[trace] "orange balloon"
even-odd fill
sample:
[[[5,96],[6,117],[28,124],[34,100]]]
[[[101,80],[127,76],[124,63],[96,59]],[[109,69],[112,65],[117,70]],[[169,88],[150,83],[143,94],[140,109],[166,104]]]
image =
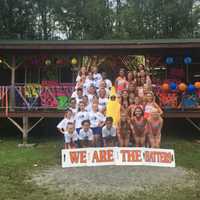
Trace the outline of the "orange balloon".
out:
[[[196,82],[195,82],[194,86],[198,89],[200,89],[200,82],[198,81]]]
[[[163,91],[169,91],[169,84],[165,83],[163,83],[161,87]]]
[[[186,91],[187,87],[188,86],[184,83],[180,83],[178,87],[181,92],[182,92]]]

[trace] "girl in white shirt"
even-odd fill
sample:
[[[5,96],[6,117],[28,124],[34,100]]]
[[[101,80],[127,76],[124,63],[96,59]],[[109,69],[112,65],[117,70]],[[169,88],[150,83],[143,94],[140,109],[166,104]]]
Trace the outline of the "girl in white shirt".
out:
[[[74,123],[74,119],[72,111],[69,109],[68,109],[65,111],[64,118],[57,126],[58,129],[60,133],[63,133],[66,129],[67,126],[69,122]]]
[[[106,107],[108,100],[107,96],[106,98],[106,93],[105,89],[100,89],[98,95],[99,93],[99,111],[103,113],[105,112]]]
[[[87,120],[89,119],[89,115],[87,111],[85,110],[85,106],[83,102],[81,101],[79,104],[79,111],[76,113],[75,118],[75,127],[78,134],[79,134],[80,130],[82,127],[82,121]]]
[[[91,128],[93,132],[94,138],[94,146],[97,147],[101,147],[101,140],[102,128],[104,124],[105,120],[105,118],[103,114],[99,112],[98,111],[98,104],[93,104],[92,106],[92,110],[89,114],[89,119],[91,124]]]
[[[98,68],[97,67],[93,67],[92,70],[94,83],[96,88],[97,87],[98,89],[98,84],[101,79],[102,81],[102,77],[100,73],[98,73]]]

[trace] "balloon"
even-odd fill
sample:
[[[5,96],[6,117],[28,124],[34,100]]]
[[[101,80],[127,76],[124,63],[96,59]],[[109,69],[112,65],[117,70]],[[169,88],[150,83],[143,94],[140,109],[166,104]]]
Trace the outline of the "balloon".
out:
[[[71,60],[71,64],[76,65],[78,61],[76,60],[78,59],[74,58]]]
[[[165,83],[163,83],[161,87],[163,91],[167,92],[169,89],[169,84]]]
[[[172,82],[171,84],[170,82],[170,89],[172,90],[176,90],[177,88],[177,87],[176,83]]]
[[[51,65],[51,60],[45,60],[45,65]]]
[[[174,58],[172,57],[167,57],[165,61],[167,65],[168,63],[169,65],[174,63]]]
[[[182,92],[186,91],[187,87],[185,83],[180,83],[178,87],[181,92]]]
[[[200,89],[200,82],[195,82],[194,86],[198,89]]]
[[[184,63],[187,64],[191,64],[192,62],[192,58],[190,57],[185,57],[184,59]]]
[[[188,88],[188,92],[192,93],[195,92],[196,89],[194,85],[190,84],[189,84]]]

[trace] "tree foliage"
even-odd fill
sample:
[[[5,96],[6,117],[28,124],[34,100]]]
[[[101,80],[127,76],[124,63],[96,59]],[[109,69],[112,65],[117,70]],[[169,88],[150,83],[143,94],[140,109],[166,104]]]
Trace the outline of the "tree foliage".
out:
[[[161,38],[195,38],[200,37],[200,4],[199,0],[75,0],[20,0],[0,0],[1,11],[0,14],[0,39],[42,39],[46,40],[59,39],[72,39],[76,40],[95,39],[138,39]]]

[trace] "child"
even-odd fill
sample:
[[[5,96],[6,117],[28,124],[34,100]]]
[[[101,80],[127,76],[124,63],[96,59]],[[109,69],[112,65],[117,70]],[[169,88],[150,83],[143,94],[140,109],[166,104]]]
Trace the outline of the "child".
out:
[[[131,129],[129,120],[127,116],[127,114],[128,113],[124,112],[122,113],[121,114],[121,118],[117,128],[117,133],[120,146],[121,147],[128,147],[129,141],[130,141]]]
[[[91,104],[94,96],[96,95],[96,88],[92,85],[91,85],[88,90],[88,93],[87,93],[89,104]]]
[[[161,131],[163,124],[163,119],[161,118],[159,113],[157,109],[154,109],[150,116],[149,121],[148,119],[150,130],[150,131],[148,135],[148,141],[150,145],[151,148],[158,148],[160,147],[161,137]]]
[[[116,129],[117,128],[113,127],[113,118],[111,117],[107,117],[105,122],[105,126],[102,129],[102,133],[103,143],[104,147],[114,147],[116,144]]]
[[[117,94],[120,95],[121,93],[121,91],[125,90],[127,87],[127,83],[125,75],[125,71],[122,67],[119,72],[119,76],[116,78],[115,82],[115,86]]]
[[[78,88],[74,93],[73,91],[72,98],[75,98],[76,100],[76,102],[78,105],[81,100],[82,102],[83,94],[83,89],[82,88]]]
[[[98,84],[101,79],[102,81],[102,77],[100,73],[98,73],[98,69],[95,65],[94,67],[92,67],[93,78],[94,82],[96,88],[98,88]]]
[[[85,110],[85,106],[83,102],[81,101],[79,104],[79,111],[76,113],[75,118],[75,125],[77,133],[79,134],[82,124],[82,121],[87,120],[89,119],[89,115],[87,111]]]
[[[107,76],[106,72],[102,72],[102,78],[105,82],[106,83],[106,87],[107,89],[111,90],[112,86],[112,82],[107,78]]]
[[[79,71],[78,75],[76,79],[76,82],[79,82],[82,76],[87,76],[87,68],[85,67],[81,67],[80,72]]]
[[[64,118],[57,126],[58,129],[60,133],[63,133],[65,130],[69,122],[74,123],[74,119],[72,111],[69,109],[68,109],[65,111]]]
[[[143,108],[142,100],[137,96],[134,98],[134,104],[131,104],[128,109],[128,114],[130,118],[134,117],[135,108],[140,107],[142,110]]]
[[[91,128],[90,127],[90,122],[89,120],[86,120],[82,121],[82,129],[80,131],[79,135],[80,145],[82,148],[91,147],[93,146],[93,133]]]
[[[126,112],[129,106],[129,95],[127,90],[123,90],[121,93],[121,97],[120,101],[121,105],[121,110],[122,112]]]
[[[64,134],[65,146],[64,144],[65,149],[69,149],[76,148],[77,146],[76,141],[77,143],[78,137],[77,132],[75,130],[74,123],[69,122],[67,125],[66,130],[62,133]]]
[[[134,112],[134,116],[131,120],[131,126],[132,132],[136,145],[136,147],[144,147],[145,145],[147,135],[149,131],[149,127],[147,119],[144,118],[144,113],[142,108],[141,107],[137,107]]]
[[[71,98],[70,103],[69,109],[72,111],[73,115],[73,118],[77,112],[77,109],[76,98]]]
[[[159,106],[155,101],[155,97],[153,93],[154,92],[148,92],[146,95],[146,101],[147,101],[144,108],[144,114],[145,118],[148,118],[150,115],[153,109],[157,109],[160,115],[164,114],[163,113],[163,112]]]
[[[92,72],[89,72],[87,77],[83,85],[84,95],[87,95],[88,91],[88,89],[91,87],[89,86],[94,86],[94,83],[93,76]]]
[[[97,147],[101,147],[101,140],[102,128],[104,124],[105,118],[103,114],[99,112],[98,111],[98,104],[94,103],[92,106],[92,110],[89,114],[89,119],[91,123],[91,128],[93,132],[94,138],[94,146]]]
[[[99,111],[103,113],[105,112],[103,111],[105,111],[108,100],[107,96],[106,98],[106,93],[105,89],[100,89],[98,95],[99,93]]]

